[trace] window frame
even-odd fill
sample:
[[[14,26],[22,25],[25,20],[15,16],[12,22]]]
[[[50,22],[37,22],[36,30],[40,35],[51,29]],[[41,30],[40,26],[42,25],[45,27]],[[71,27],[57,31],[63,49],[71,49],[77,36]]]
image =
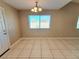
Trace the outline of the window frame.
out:
[[[48,15],[35,15],[37,14],[33,15],[31,14],[29,15],[28,14],[28,19],[29,29],[35,30],[39,30],[42,29],[47,30],[51,28],[51,23],[52,19],[51,15],[47,14]],[[50,28],[40,28],[40,22],[41,24],[40,20],[41,21],[39,18],[39,28],[30,28],[29,16],[35,16],[39,16],[40,19],[40,16],[50,16],[49,27]]]
[[[79,24],[78,25],[79,20],[79,16],[78,15],[77,20],[76,28],[79,30],[78,26]]]

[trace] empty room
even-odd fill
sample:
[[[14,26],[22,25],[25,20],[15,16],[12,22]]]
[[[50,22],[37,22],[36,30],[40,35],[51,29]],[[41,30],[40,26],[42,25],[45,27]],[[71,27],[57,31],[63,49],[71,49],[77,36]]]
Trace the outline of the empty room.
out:
[[[0,59],[79,59],[79,0],[0,0]]]

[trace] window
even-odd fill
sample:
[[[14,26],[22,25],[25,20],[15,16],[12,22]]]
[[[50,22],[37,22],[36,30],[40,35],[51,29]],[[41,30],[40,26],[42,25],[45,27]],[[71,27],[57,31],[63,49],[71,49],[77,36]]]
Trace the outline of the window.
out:
[[[44,29],[49,29],[50,27],[50,15],[29,15],[29,25],[31,29],[41,29],[39,28]]]
[[[79,29],[79,16],[78,18],[77,25],[77,29]]]

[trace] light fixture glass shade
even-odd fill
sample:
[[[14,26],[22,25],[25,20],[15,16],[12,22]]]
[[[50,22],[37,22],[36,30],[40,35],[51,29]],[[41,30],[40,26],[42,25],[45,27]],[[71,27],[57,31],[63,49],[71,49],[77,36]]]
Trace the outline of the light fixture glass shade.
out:
[[[38,2],[36,2],[36,6],[30,10],[33,12],[41,12],[42,10],[42,8],[38,7],[37,3],[38,5]]]
[[[34,12],[34,9],[31,9],[32,12]]]
[[[37,9],[41,12],[42,10],[42,8]]]
[[[38,12],[38,8],[36,7],[34,7],[34,12]]]
[[[35,7],[34,6],[34,10],[37,10],[39,8]]]
[[[32,12],[41,12],[42,10],[42,8],[33,7],[35,8],[31,9]]]

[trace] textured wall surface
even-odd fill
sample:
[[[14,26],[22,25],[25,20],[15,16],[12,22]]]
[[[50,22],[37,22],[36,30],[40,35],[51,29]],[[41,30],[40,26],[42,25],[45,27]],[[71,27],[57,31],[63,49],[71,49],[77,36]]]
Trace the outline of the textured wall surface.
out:
[[[38,30],[32,30],[29,28],[28,21],[28,15],[32,14],[34,14],[27,11],[21,10],[20,11],[20,19],[21,17],[20,22],[21,26],[20,24],[21,28],[21,33],[22,37],[78,37],[79,35],[79,30],[76,29],[77,22],[79,14],[79,4],[75,3],[71,3],[69,4],[63,8],[59,10],[45,11],[39,14],[45,15],[43,14],[47,15],[51,15],[52,19],[51,17],[51,28],[48,30],[40,30],[42,29]]]
[[[6,17],[6,23],[8,30],[8,32],[11,44],[12,44],[17,40],[19,39],[20,35],[19,20],[17,10],[6,4],[1,0],[0,1],[0,7],[4,8]]]

